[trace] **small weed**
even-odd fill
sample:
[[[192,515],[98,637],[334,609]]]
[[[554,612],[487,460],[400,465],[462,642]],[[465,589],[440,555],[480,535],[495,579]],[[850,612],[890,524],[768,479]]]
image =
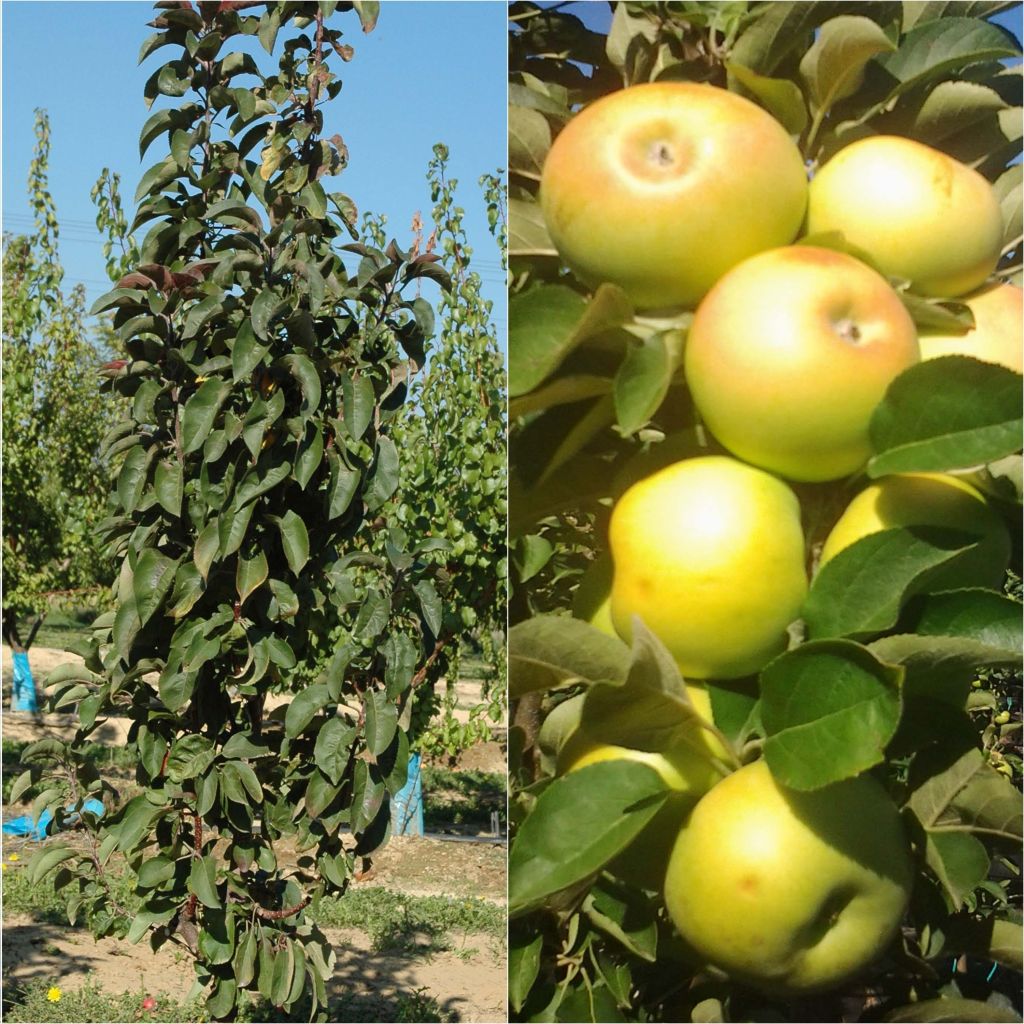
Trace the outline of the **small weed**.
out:
[[[410,994],[399,996],[396,1004],[394,1020],[398,1024],[414,1024],[414,1022],[448,1022],[454,1019],[452,1015],[443,1011],[435,998],[429,994],[425,988],[420,988]]]
[[[34,1022],[38,1024],[56,1024],[118,1022],[197,1022],[204,1019],[205,1011],[200,1001],[180,1003],[162,995],[155,997],[155,1008],[143,1011],[142,1004],[147,992],[109,994],[90,981],[77,990],[69,991],[55,988],[49,980],[37,979],[20,986],[10,981],[4,985],[3,1004],[5,1022]]]

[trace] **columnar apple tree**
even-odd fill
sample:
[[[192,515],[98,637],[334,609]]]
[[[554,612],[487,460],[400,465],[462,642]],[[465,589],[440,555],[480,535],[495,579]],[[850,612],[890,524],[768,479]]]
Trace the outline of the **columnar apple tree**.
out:
[[[1021,256],[1020,41],[992,18],[1014,6],[1003,3],[614,3],[602,30],[595,5],[526,3],[510,5],[510,455],[512,798],[510,1001],[513,1019],[550,1021],[677,1020],[1020,1019],[1020,546],[1020,436],[1020,291]],[[839,423],[853,402],[821,402],[829,370],[806,375],[797,389],[766,391],[773,420],[726,385],[729,425],[703,393],[702,353],[721,371],[733,342],[732,327],[752,315],[735,348],[771,363],[766,322],[779,288],[726,303],[729,324],[698,304],[728,264],[758,272],[774,260],[838,267],[882,259],[835,229],[798,230],[804,190],[845,146],[879,135],[902,137],[949,155],[980,199],[959,207],[961,239],[944,238],[954,220],[942,218],[912,242],[938,264],[964,256],[981,237],[985,255],[971,281],[950,290],[893,270],[876,278],[903,336],[944,339],[960,355],[904,360],[868,407],[860,464],[820,473],[811,464],[821,431],[800,441],[802,455],[785,467],[755,462],[813,407],[832,407]],[[750,798],[738,782],[713,788],[688,842],[675,845],[683,873],[666,878],[667,855],[703,789],[753,767],[789,794],[779,806],[822,809],[858,788],[891,810],[845,835],[841,821],[822,834],[902,892],[888,921],[870,913],[855,930],[858,942],[876,928],[876,949],[821,984],[851,950],[843,941],[801,988],[785,975],[828,935],[858,891],[856,882],[779,945],[779,892],[795,921],[826,868],[794,857],[785,880],[758,895],[760,865],[730,890],[718,882],[787,816],[760,832],[722,819]],[[753,622],[772,625],[775,648],[755,671],[705,666],[680,654],[680,635],[729,662]],[[774,118],[773,132],[745,127],[727,163],[673,215],[668,206],[706,171],[741,95],[752,126]],[[726,479],[741,472],[740,458],[785,477],[786,513],[770,512],[760,483],[742,500]],[[849,528],[876,493],[874,485],[916,510],[869,537]],[[893,178],[864,171],[830,197],[836,207],[864,205]],[[733,576],[705,569],[706,538],[734,532]],[[1002,294],[1016,309],[992,332],[974,290],[987,274],[984,294]],[[606,99],[640,84],[654,114],[631,121]],[[804,537],[791,586],[773,552],[798,526]],[[707,480],[683,499],[670,480],[689,466]],[[938,186],[898,193],[909,207],[949,195]],[[789,633],[755,605],[774,592]],[[744,517],[760,515],[765,532],[752,550]],[[718,937],[695,950],[701,915]],[[773,181],[757,201],[744,190],[764,174]],[[702,521],[707,532],[679,537],[680,523]],[[765,927],[733,942],[723,928]],[[704,103],[720,109],[693,129]],[[584,154],[569,145],[593,130]],[[732,428],[757,442],[742,451]],[[823,544],[849,505],[827,552]],[[708,226],[716,203],[721,231]]]
[[[433,649],[444,609],[428,570],[409,574],[421,538],[407,541],[388,502],[398,487],[399,458],[390,432],[404,395],[407,353],[420,352],[432,322],[430,306],[407,292],[420,275],[449,284],[433,257],[351,242],[355,204],[330,184],[349,156],[326,105],[342,88],[335,63],[354,56],[334,13],[354,8],[366,32],[376,21],[377,3],[161,3],[139,59],[162,56],[145,87],[146,100],[181,98],[153,112],[141,130],[140,151],[164,150],[143,175],[135,197],[141,261],[95,304],[94,312],[112,311],[124,354],[104,368],[105,387],[130,399],[131,414],[103,439],[114,468],[115,508],[102,531],[119,564],[115,612],[96,621],[84,668],[65,668],[53,678],[52,708],[78,711],[81,725],[70,745],[45,739],[24,753],[33,765],[14,790],[45,777],[35,809],[53,808],[58,831],[86,796],[102,796],[108,811],[99,821],[86,811],[84,843],[49,842],[32,863],[34,878],[57,868],[56,885],[73,889],[69,910],[99,934],[126,932],[130,942],[174,943],[192,957],[213,1017],[229,1017],[250,991],[290,1010],[305,1000],[323,1017],[335,954],[307,912],[323,894],[344,892],[358,858],[373,854],[389,833],[389,798],[405,781],[413,676]],[[112,714],[127,719],[140,793],[120,806],[109,786],[75,755],[79,746]],[[130,919],[108,885],[106,871],[114,857],[126,859],[142,902]],[[329,627],[339,615],[352,627],[347,638],[311,677]],[[243,43],[251,38],[280,58],[265,73]],[[390,537],[386,559],[368,554],[370,532]]]

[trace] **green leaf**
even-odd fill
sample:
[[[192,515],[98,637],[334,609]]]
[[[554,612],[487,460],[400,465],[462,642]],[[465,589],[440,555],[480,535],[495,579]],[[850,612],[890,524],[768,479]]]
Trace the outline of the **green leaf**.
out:
[[[614,399],[616,417],[622,434],[633,434],[649,422],[664,400],[682,359],[684,333],[678,329],[653,334],[638,345],[631,346],[615,378]]]
[[[413,589],[419,601],[421,613],[431,633],[436,637],[440,635],[443,615],[443,605],[434,585],[430,580],[423,580],[416,583]]]
[[[509,214],[509,256],[525,258],[532,257],[546,257],[557,258],[558,254],[548,232],[540,206],[537,202],[511,197],[508,202]]]
[[[824,22],[813,43],[800,61],[800,73],[815,108],[820,111],[830,109],[835,103],[852,95],[859,89],[863,81],[865,67],[869,60],[881,53],[894,51],[896,47],[888,37],[882,27],[867,17],[848,15],[842,15]]]
[[[268,54],[272,54],[280,26],[280,18],[276,9],[270,9],[261,16],[257,35],[261,44]]]
[[[908,597],[927,589],[937,570],[944,569],[944,575],[957,559],[976,550],[978,538],[960,531],[930,526],[883,530],[862,538],[840,552],[818,570],[805,601],[802,613],[810,638],[867,636],[887,630],[896,624],[901,608]]]
[[[509,943],[508,958],[508,984],[509,1000],[513,1010],[519,1014],[539,974],[543,936],[539,934],[528,936],[520,936],[513,933]]]
[[[782,784],[796,790],[814,790],[857,775],[884,761],[884,748],[895,733],[900,719],[902,670],[882,663],[866,648],[848,641],[809,642],[776,658],[761,673],[761,719],[765,732],[764,754],[773,776]]]
[[[257,338],[254,332],[251,319],[246,319],[240,326],[231,346],[232,368],[233,380],[238,381],[249,376],[252,372],[265,358],[269,351],[269,345],[262,344]]]
[[[305,355],[293,353],[282,357],[278,362],[286,368],[299,385],[303,398],[300,414],[303,418],[307,418],[316,410],[320,403],[321,393],[321,384],[319,375],[312,361]]]
[[[661,807],[668,792],[658,773],[647,765],[624,760],[593,764],[556,779],[541,793],[528,818],[522,823],[509,857],[509,911],[512,916],[541,905],[547,897],[589,879],[633,840]]]
[[[181,514],[181,509],[183,494],[183,479],[181,463],[165,459],[158,462],[156,468],[154,476],[154,486],[159,504],[171,515],[178,518]]]
[[[296,456],[294,469],[296,481],[302,489],[305,489],[323,460],[324,445],[323,434],[319,427],[314,423],[307,425],[306,434]]]
[[[991,119],[1008,105],[994,88],[978,83],[965,81],[944,81],[932,88],[914,114],[912,123],[908,127],[914,138],[927,144],[938,147],[948,140],[973,129]]]
[[[251,503],[238,510],[229,509],[217,518],[218,551],[221,558],[225,558],[239,550],[245,540],[255,504]]]
[[[360,440],[373,418],[375,396],[372,381],[364,376],[351,377],[345,374],[342,378],[343,417],[346,428],[353,439]]]
[[[519,174],[539,181],[546,156],[551,145],[551,131],[547,119],[536,110],[516,105],[508,105],[508,156],[510,169]]]
[[[265,554],[261,549],[251,559],[239,558],[236,573],[236,588],[240,605],[244,605],[247,598],[259,588],[266,581],[269,572],[267,559]]]
[[[285,717],[285,728],[286,734],[290,739],[300,734],[319,712],[325,709],[329,699],[327,686],[321,683],[315,683],[300,691],[291,701],[288,706]]]
[[[364,759],[356,759],[353,773],[353,794],[351,808],[351,828],[353,833],[360,834],[374,821],[383,803],[385,792],[385,785],[371,776],[369,766]]]
[[[117,823],[112,830],[117,836],[117,848],[124,853],[129,853],[137,846],[149,829],[160,810],[147,800],[144,794],[131,799],[122,809]]]
[[[333,785],[339,784],[350,759],[357,731],[354,726],[349,725],[340,718],[335,717],[329,719],[318,732],[314,751],[314,763]]]
[[[188,399],[182,411],[182,437],[185,454],[196,451],[204,444],[231,389],[230,383],[217,378],[210,378],[202,383],[196,393]]]
[[[511,696],[517,697],[531,691],[567,684],[576,681],[621,685],[627,677],[631,659],[630,651],[622,641],[608,636],[583,621],[561,616],[538,616],[513,626],[508,637]]]
[[[260,758],[272,755],[270,747],[252,742],[251,734],[247,732],[242,732],[231,735],[222,748],[221,753],[225,758],[235,760],[249,758]]]
[[[509,404],[509,417],[513,419],[556,406],[610,394],[614,382],[606,377],[588,374],[571,374],[553,379],[523,396],[512,400]]]
[[[1010,781],[998,773],[986,762],[984,754],[973,745],[973,737],[969,737],[960,745],[931,746],[914,756],[908,783],[909,794],[907,805],[925,830],[958,832],[970,831],[1020,841],[1022,833],[1022,811],[1019,793]]]
[[[658,929],[656,905],[649,899],[640,895],[635,889],[620,882],[602,877],[589,892],[583,903],[583,911],[591,922],[622,945],[633,954],[649,962],[656,962]]]
[[[368,33],[373,30],[379,17],[380,7],[379,0],[354,0],[353,5],[359,17],[363,32]]]
[[[379,757],[390,745],[398,728],[398,707],[388,700],[386,694],[380,691],[374,691],[365,695],[363,703],[365,715],[364,733],[368,750],[375,757]]]
[[[287,562],[293,573],[299,575],[309,559],[309,538],[304,521],[293,509],[289,509],[278,522],[283,548]]]
[[[774,78],[759,74],[751,69],[730,61],[725,64],[728,74],[748,90],[768,112],[779,121],[790,135],[800,135],[806,127],[808,119],[807,107],[802,94],[795,82],[784,78]]]
[[[77,855],[79,851],[60,845],[48,845],[33,854],[27,865],[27,874],[29,882],[34,885],[43,880],[48,874],[59,866]]]
[[[175,870],[175,861],[161,853],[145,860],[140,867],[137,876],[139,886],[145,888],[155,888],[174,876]]]
[[[1007,169],[996,181],[994,187],[1000,202],[1004,227],[1003,244],[1004,250],[1021,239],[1024,228],[1024,198],[1022,194],[1024,190],[1024,167],[1018,163]]]
[[[888,1022],[940,1024],[948,1022],[959,1022],[959,1024],[1019,1024],[1020,1018],[1015,1012],[983,1001],[956,997],[931,999],[914,1003],[889,1012],[883,1019]]]
[[[219,528],[216,520],[210,520],[204,527],[197,538],[193,554],[193,559],[203,581],[207,579],[211,567],[219,551]]]
[[[163,555],[153,548],[147,548],[140,557],[133,574],[133,591],[140,628],[146,624],[153,614],[160,606],[173,584],[179,561]]]
[[[176,179],[179,172],[178,164],[173,158],[169,157],[150,168],[143,176],[136,191],[134,198],[134,202],[137,206],[143,198],[152,193],[158,193],[169,184]]]
[[[563,285],[543,285],[516,296],[510,301],[509,367],[508,374],[509,397],[515,397],[527,393],[542,383],[557,369],[572,350],[589,338],[630,321],[633,315],[632,308],[624,292],[614,285],[601,284],[589,303],[576,292]]]
[[[252,329],[257,337],[269,341],[269,326],[273,319],[288,307],[282,295],[267,287],[257,296],[252,305],[251,322]]]
[[[965,898],[987,877],[990,865],[989,857],[983,844],[974,836],[965,833],[931,832],[927,834],[925,855],[927,864],[935,873],[950,899],[954,909],[961,908]]]
[[[136,445],[130,450],[123,463],[117,478],[117,494],[121,505],[126,513],[132,513],[140,502],[148,477],[148,469],[155,452],[155,448],[147,448],[141,445]]]
[[[963,356],[953,355],[925,361],[906,370],[893,382],[871,419],[870,432],[876,455],[869,461],[868,472],[873,478],[892,473],[944,471],[967,468],[997,460],[1019,450],[1022,427],[1021,376],[1004,367]]]
[[[240,508],[281,484],[291,475],[291,464],[275,453],[271,457],[264,456],[258,465],[248,472],[239,485],[235,497],[235,508]]]
[[[916,26],[908,32],[895,52],[881,55],[877,59],[883,68],[901,84],[895,92],[900,93],[921,82],[980,61],[1002,59],[1018,55],[1020,50],[1010,33],[996,25],[972,18],[956,17],[945,17]]]
[[[1022,631],[1021,605],[1016,601],[996,592],[978,588],[932,594],[923,598],[914,618],[914,631],[919,634],[934,636],[961,637],[969,639],[1008,656],[1019,656],[1024,646]]]
[[[399,484],[400,465],[398,453],[393,441],[385,435],[380,435],[377,441],[377,456],[373,472],[363,493],[363,500],[366,511],[372,513],[382,506],[395,492]]]
[[[351,503],[358,488],[361,477],[359,471],[352,469],[344,464],[336,452],[330,450],[327,455],[330,472],[330,478],[328,490],[328,519],[333,520],[343,515]]]

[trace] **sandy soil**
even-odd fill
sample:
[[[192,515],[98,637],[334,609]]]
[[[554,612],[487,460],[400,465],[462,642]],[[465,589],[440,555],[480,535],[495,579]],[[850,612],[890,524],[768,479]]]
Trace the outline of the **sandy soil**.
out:
[[[503,953],[488,948],[481,936],[452,936],[454,950],[422,957],[374,952],[367,937],[357,930],[325,930],[335,947],[339,961],[328,991],[332,1000],[343,1000],[342,1019],[352,1021],[393,1021],[399,998],[425,988],[455,1020],[470,1022],[505,1021],[505,967]],[[21,914],[3,919],[4,984],[23,982],[38,978],[59,980],[61,987],[72,991],[90,978],[109,993],[138,992],[141,996],[184,998],[195,979],[188,959],[168,944],[153,954],[145,942],[132,946],[114,939],[93,940],[86,932],[38,922]]]

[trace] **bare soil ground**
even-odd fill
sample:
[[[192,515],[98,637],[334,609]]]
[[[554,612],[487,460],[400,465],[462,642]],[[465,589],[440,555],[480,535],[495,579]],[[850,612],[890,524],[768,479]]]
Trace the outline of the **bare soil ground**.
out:
[[[375,952],[367,936],[355,929],[325,929],[337,952],[338,964],[329,989],[330,1000],[344,1000],[347,1020],[394,1021],[393,1011],[401,997],[425,989],[436,998],[445,1014],[458,1021],[489,1022],[505,1021],[505,952],[481,946],[481,936],[454,936],[454,951],[421,956]],[[189,962],[178,950],[165,946],[154,954],[144,942],[133,946],[111,938],[96,941],[86,932],[37,921],[25,915],[13,915],[3,920],[4,983],[24,983],[37,978],[58,979],[62,988],[73,991],[89,978],[109,993],[136,992],[143,996],[185,998],[195,977]],[[357,1007],[359,1015],[349,1015]]]
[[[451,951],[376,952],[366,934],[353,929],[326,929],[338,953],[338,966],[332,984],[332,995],[343,1002],[345,1020],[394,1021],[399,999],[421,990],[434,997],[450,1020],[482,1023],[506,1021],[506,957],[504,944],[484,935],[453,935]],[[145,943],[133,946],[114,939],[95,940],[86,931],[53,925],[22,914],[3,918],[3,982],[24,982],[39,977],[59,979],[62,987],[73,989],[90,977],[108,991],[184,997],[193,982],[192,966],[178,951],[165,947],[154,954]],[[473,896],[504,904],[506,896],[506,849],[502,846],[398,836],[374,859],[372,873],[357,884],[382,886],[412,895],[445,894],[457,897]],[[72,715],[3,714],[2,738],[14,741],[32,740],[48,735],[71,736],[76,722]],[[493,772],[505,772],[505,754],[500,744],[487,742],[461,754],[457,768]],[[82,660],[64,651],[33,647],[29,658],[39,691],[48,673],[59,664]],[[108,745],[122,744],[126,733],[123,722],[112,718],[91,738]],[[466,714],[480,691],[471,683],[459,683],[459,702]],[[2,647],[3,689],[9,693],[12,671],[9,647]]]

